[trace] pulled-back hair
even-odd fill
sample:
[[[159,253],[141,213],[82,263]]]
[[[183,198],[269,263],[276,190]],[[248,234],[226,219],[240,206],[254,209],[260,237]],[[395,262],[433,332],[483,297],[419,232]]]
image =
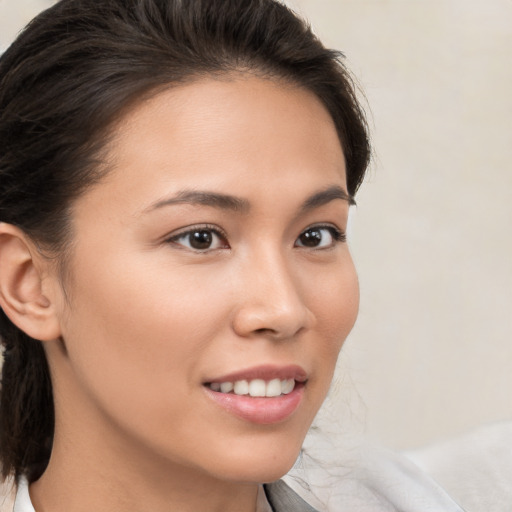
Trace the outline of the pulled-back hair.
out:
[[[19,227],[42,248],[61,257],[71,237],[69,209],[75,199],[102,176],[101,151],[105,148],[112,125],[130,105],[149,94],[208,76],[236,71],[251,72],[288,81],[312,92],[322,101],[334,121],[346,159],[348,192],[354,195],[362,181],[370,155],[366,125],[349,74],[340,62],[341,54],[325,48],[302,20],[276,0],[62,0],[32,21],[0,59],[0,221]],[[0,461],[4,477],[26,475],[32,481],[41,475],[49,460],[54,432],[54,411],[50,374],[42,344],[22,333],[0,309],[0,335],[4,350],[0,404]]]

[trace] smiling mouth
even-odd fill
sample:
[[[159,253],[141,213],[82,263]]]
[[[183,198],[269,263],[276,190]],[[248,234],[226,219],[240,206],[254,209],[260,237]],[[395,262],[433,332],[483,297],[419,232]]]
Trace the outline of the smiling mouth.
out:
[[[226,394],[232,394],[240,396],[263,397],[272,398],[290,394],[295,388],[297,384],[296,380],[292,378],[288,379],[280,379],[276,378],[267,381],[262,379],[242,380],[219,382],[214,382],[206,384],[208,388],[215,392]]]
[[[207,395],[218,405],[227,412],[245,421],[255,424],[264,425],[281,423],[291,417],[300,406],[308,380],[308,375],[302,367],[295,365],[282,366],[268,365],[264,365],[246,369],[206,381],[203,385]]]

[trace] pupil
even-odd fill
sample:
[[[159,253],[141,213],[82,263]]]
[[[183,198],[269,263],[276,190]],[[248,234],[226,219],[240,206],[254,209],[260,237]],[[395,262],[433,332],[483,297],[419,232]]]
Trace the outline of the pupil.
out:
[[[320,230],[312,229],[305,232],[301,235],[301,242],[304,246],[311,247],[315,247],[321,243],[322,236]]]
[[[211,246],[212,242],[212,233],[208,231],[202,230],[204,231],[197,231],[191,234],[190,245],[195,249],[207,249]]]

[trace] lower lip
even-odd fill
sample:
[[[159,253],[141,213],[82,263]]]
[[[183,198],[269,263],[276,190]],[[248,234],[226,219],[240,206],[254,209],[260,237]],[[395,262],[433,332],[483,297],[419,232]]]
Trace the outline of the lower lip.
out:
[[[219,405],[228,412],[246,421],[257,424],[267,425],[282,422],[289,418],[297,409],[302,401],[304,390],[304,383],[296,383],[294,390],[289,394],[276,397],[251,397],[247,395],[237,395],[230,393],[224,393],[216,392],[207,387],[205,389],[208,395]]]

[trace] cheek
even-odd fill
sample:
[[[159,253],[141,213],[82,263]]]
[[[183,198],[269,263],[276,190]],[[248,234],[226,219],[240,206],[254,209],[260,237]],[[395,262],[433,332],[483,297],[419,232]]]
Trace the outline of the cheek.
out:
[[[104,258],[102,267],[90,270],[87,274],[87,278],[73,284],[76,292],[71,294],[71,304],[64,316],[63,335],[72,369],[87,386],[95,389],[99,399],[104,395],[116,400],[130,393],[134,406],[136,395],[145,401],[150,394],[158,402],[162,395],[168,400],[170,387],[180,388],[190,383],[196,376],[206,344],[222,327],[219,320],[226,316],[222,313],[224,305],[219,297],[214,302],[199,281],[195,282],[181,272],[162,271],[162,266],[149,267],[124,257],[122,267],[108,264],[108,259]]]
[[[225,326],[226,312],[226,293],[218,293],[214,301],[207,290],[183,271],[176,272],[151,270],[147,266],[143,272],[136,273],[134,267],[126,258],[122,269],[107,265],[106,259],[102,271],[90,272],[87,279],[75,284],[76,294],[72,297],[64,333],[68,357],[65,363],[67,394],[73,398],[75,417],[87,418],[92,428],[106,424],[119,429],[158,451],[179,458],[194,449],[197,442],[195,436],[190,434],[190,425],[202,424],[201,410],[190,405],[192,400],[201,400],[202,389],[198,384],[211,351],[210,343]],[[173,431],[178,442],[169,439],[169,431]],[[213,289],[218,291],[220,283],[212,283]]]
[[[315,304],[314,306],[321,329],[328,329],[332,334],[339,333],[344,337],[349,333],[353,326],[357,317],[359,305],[359,285],[356,271],[351,258],[347,255],[341,263],[331,272],[324,272],[318,278],[316,286],[309,285],[312,291],[311,296]]]
[[[337,272],[332,272],[322,277],[317,288],[318,292],[312,295],[314,306],[316,322],[316,327],[319,337],[322,341],[315,348],[323,363],[333,373],[338,356],[343,344],[353,327],[357,318],[359,306],[359,285],[356,272],[352,260],[348,258]]]

